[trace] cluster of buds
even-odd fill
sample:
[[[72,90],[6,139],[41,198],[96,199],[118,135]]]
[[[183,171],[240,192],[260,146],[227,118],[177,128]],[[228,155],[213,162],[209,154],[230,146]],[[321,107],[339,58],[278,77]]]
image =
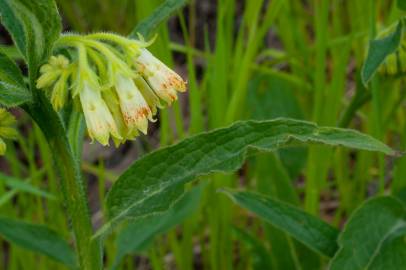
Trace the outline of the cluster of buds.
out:
[[[3,139],[16,139],[18,135],[18,134],[14,126],[16,123],[16,121],[13,115],[3,108],[0,108],[0,155],[4,155],[6,151],[6,145]]]
[[[134,139],[140,132],[147,134],[148,121],[153,121],[158,109],[170,104],[177,99],[177,92],[186,92],[186,83],[180,76],[152,55],[146,48],[152,42],[145,42],[142,38],[134,40],[110,33],[97,33],[84,36],[76,35],[64,35],[56,43],[56,48],[62,53],[56,56],[51,56],[47,64],[43,65],[40,70],[41,74],[37,81],[37,87],[47,91],[54,109],[58,111],[66,104],[68,99],[72,98],[73,102],[80,105],[85,117],[89,136],[104,145],[108,145],[110,136],[117,146],[125,141]]]

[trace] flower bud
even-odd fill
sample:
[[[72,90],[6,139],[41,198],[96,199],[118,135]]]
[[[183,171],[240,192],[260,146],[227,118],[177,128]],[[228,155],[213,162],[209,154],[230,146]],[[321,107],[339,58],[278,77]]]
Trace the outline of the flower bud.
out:
[[[54,85],[51,95],[51,103],[54,109],[54,110],[59,111],[65,104],[68,99],[68,90],[67,83],[68,75],[65,71],[56,82]]]
[[[43,65],[40,69],[41,76],[37,79],[36,87],[40,89],[41,88],[46,88],[52,86],[58,79],[58,78],[66,72],[69,66],[69,61],[66,57],[62,55],[57,55],[59,56],[51,56],[48,62],[48,64]]]
[[[37,80],[36,86],[38,89],[50,87],[58,78],[60,76],[61,72],[56,70],[57,71],[48,71],[42,74]]]

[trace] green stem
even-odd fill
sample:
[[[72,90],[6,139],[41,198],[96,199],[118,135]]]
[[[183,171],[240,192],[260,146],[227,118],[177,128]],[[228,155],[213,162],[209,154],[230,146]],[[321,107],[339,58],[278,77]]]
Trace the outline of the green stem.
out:
[[[86,197],[81,176],[76,164],[72,158],[72,154],[67,149],[65,142],[59,139],[49,142],[55,153],[55,158],[62,183],[65,193],[65,199],[70,216],[76,240],[76,245],[78,250],[80,266],[84,269],[100,269],[98,261],[98,254],[99,252],[97,246],[90,240],[93,233]]]
[[[77,250],[81,269],[92,270],[101,269],[101,251],[97,242],[91,240],[93,230],[89,213],[86,193],[79,165],[72,152],[72,148],[67,139],[65,130],[58,115],[53,110],[50,104],[46,99],[44,95],[35,89],[36,103],[23,107],[38,124],[44,133],[53,152],[56,168],[61,181],[62,191],[73,231],[75,236]]]
[[[371,100],[371,92],[366,90],[364,87],[359,84],[359,86],[356,91],[356,92],[349,105],[344,112],[338,123],[339,128],[340,127],[345,128],[349,126],[351,121],[354,117],[358,110],[366,103]]]
[[[381,96],[378,77],[374,77],[371,81],[370,85],[371,89],[372,97],[372,104],[373,122],[374,134],[378,139],[382,139],[383,135],[382,126],[382,111]],[[384,195],[385,187],[385,163],[384,156],[378,153],[379,180],[379,193]],[[373,39],[376,35],[376,20],[377,22],[376,13],[376,4],[375,0],[370,2],[371,16],[371,20],[370,39]]]

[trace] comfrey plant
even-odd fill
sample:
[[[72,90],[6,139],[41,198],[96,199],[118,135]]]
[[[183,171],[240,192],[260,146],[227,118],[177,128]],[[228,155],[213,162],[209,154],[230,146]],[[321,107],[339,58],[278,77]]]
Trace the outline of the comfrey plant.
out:
[[[70,34],[60,37],[55,44],[55,49],[65,49],[69,52],[67,57],[61,54],[50,57],[49,61],[40,68],[41,75],[38,79],[36,86],[47,91],[55,111],[61,110],[70,98],[81,108],[85,116],[89,136],[104,145],[108,145],[110,135],[117,147],[127,140],[131,140],[138,136],[140,131],[147,135],[148,121],[153,121],[158,108],[162,108],[166,105],[171,105],[177,98],[177,92],[186,92],[186,85],[182,78],[150,53],[146,48],[152,42],[145,42],[141,36],[139,40],[133,40],[111,33],[97,33],[83,36]]]
[[[69,224],[70,235],[55,225],[61,231],[55,231],[46,224],[33,224],[10,217],[20,215],[19,211],[9,211],[11,216],[0,216],[0,235],[4,240],[53,259],[71,269],[100,270],[106,268],[118,269],[125,255],[147,247],[157,235],[182,222],[188,215],[196,211],[203,184],[192,188],[189,184],[195,180],[207,181],[209,177],[200,177],[214,172],[232,173],[242,166],[248,152],[273,151],[294,145],[319,144],[342,146],[394,155],[398,152],[371,137],[353,130],[333,127],[322,127],[310,122],[282,118],[260,121],[238,121],[229,126],[194,135],[168,147],[159,148],[135,161],[114,181],[100,207],[101,221],[93,225],[88,203],[88,190],[82,174],[81,148],[83,140],[83,126],[87,127],[89,138],[107,146],[111,140],[117,146],[148,132],[148,121],[156,121],[157,110],[170,105],[177,99],[177,93],[186,91],[186,83],[182,78],[150,53],[146,48],[152,43],[135,34],[139,32],[148,38],[156,26],[187,1],[167,0],[127,37],[111,33],[73,34],[62,34],[60,16],[53,0],[0,0],[1,22],[11,36],[25,67],[23,72],[10,56],[0,50],[0,104],[6,108],[18,107],[41,129],[50,149],[44,164],[52,177],[41,179],[36,175],[27,175],[45,186],[58,175],[60,192],[56,194],[66,209],[66,219],[61,224]],[[372,259],[359,259],[356,250],[363,256],[369,255],[381,264],[392,253],[390,245],[381,255],[376,251],[404,234],[406,210],[400,201],[392,197],[372,199],[365,207],[377,208],[377,215],[369,217],[361,210],[348,219],[348,228],[342,232],[320,219],[292,205],[260,194],[226,189],[222,191],[237,204],[247,209],[324,257],[319,262],[331,257],[331,269],[356,269],[374,266]],[[19,136],[14,128],[16,119],[2,107],[0,113],[0,155],[7,149],[4,139],[18,138],[21,143],[25,136]],[[233,254],[232,249],[224,253],[222,247],[231,247],[230,243],[217,243],[223,239],[231,239],[227,232],[214,227],[210,232],[221,253],[209,257],[224,259],[223,254]],[[228,105],[237,110],[238,100],[244,99],[245,89],[242,83],[236,91],[230,91],[230,104],[223,104],[226,112]],[[366,85],[378,67],[375,60],[385,55],[380,52],[394,52],[380,48],[365,70]],[[300,201],[291,182],[287,181],[280,186],[293,202]],[[49,198],[34,187],[10,179],[13,186]],[[254,50],[248,49],[242,61],[246,69],[250,68],[249,63]],[[53,220],[52,211],[47,207],[42,208],[42,197],[40,203],[41,216],[52,216],[47,220]],[[403,27],[400,23],[395,33],[386,42],[398,41]],[[317,203],[320,191],[317,186],[311,186],[310,193]],[[189,243],[182,245],[192,252],[194,244],[189,230]],[[200,101],[191,87],[190,97],[193,104]],[[266,18],[274,18],[274,8],[269,8],[266,14]],[[260,28],[251,35],[265,34],[267,29]],[[283,0],[274,0],[271,5],[282,6]],[[256,256],[266,254],[268,249],[264,246]],[[211,216],[222,218],[223,210]],[[390,210],[391,216],[385,216],[384,207]],[[240,45],[236,49],[241,54],[244,47]],[[354,241],[353,235],[366,240]],[[109,242],[112,231],[115,242]],[[173,254],[182,257],[183,253],[178,251]],[[370,54],[376,53],[376,48],[371,48]],[[289,240],[288,247],[297,244]],[[242,73],[244,81],[250,77]],[[276,173],[283,178],[287,173]],[[347,268],[353,262],[356,268]],[[234,258],[226,258],[231,264]],[[213,181],[222,178],[213,176]],[[5,245],[0,245],[1,254]],[[248,40],[261,41],[253,37]]]

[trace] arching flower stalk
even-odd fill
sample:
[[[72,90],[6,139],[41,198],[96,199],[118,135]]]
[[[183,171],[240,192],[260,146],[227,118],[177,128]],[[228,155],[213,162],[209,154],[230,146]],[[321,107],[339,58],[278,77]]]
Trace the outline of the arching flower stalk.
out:
[[[4,155],[6,151],[6,144],[3,139],[16,139],[18,135],[17,131],[14,127],[16,123],[14,116],[5,109],[4,108],[0,108],[0,155]]]
[[[57,49],[65,49],[65,55],[52,56],[47,64],[43,65],[40,70],[41,74],[37,81],[37,88],[46,89],[55,110],[60,110],[70,98],[80,105],[85,117],[89,136],[104,145],[108,145],[111,137],[117,146],[126,141],[135,139],[141,132],[146,134],[148,129],[148,121],[153,121],[158,108],[163,108],[164,104],[171,105],[177,98],[177,92],[186,92],[186,83],[180,76],[152,55],[146,48],[152,42],[145,42],[141,37],[137,40],[132,40],[112,33],[97,33],[83,36],[77,35],[64,35],[56,43]]]

